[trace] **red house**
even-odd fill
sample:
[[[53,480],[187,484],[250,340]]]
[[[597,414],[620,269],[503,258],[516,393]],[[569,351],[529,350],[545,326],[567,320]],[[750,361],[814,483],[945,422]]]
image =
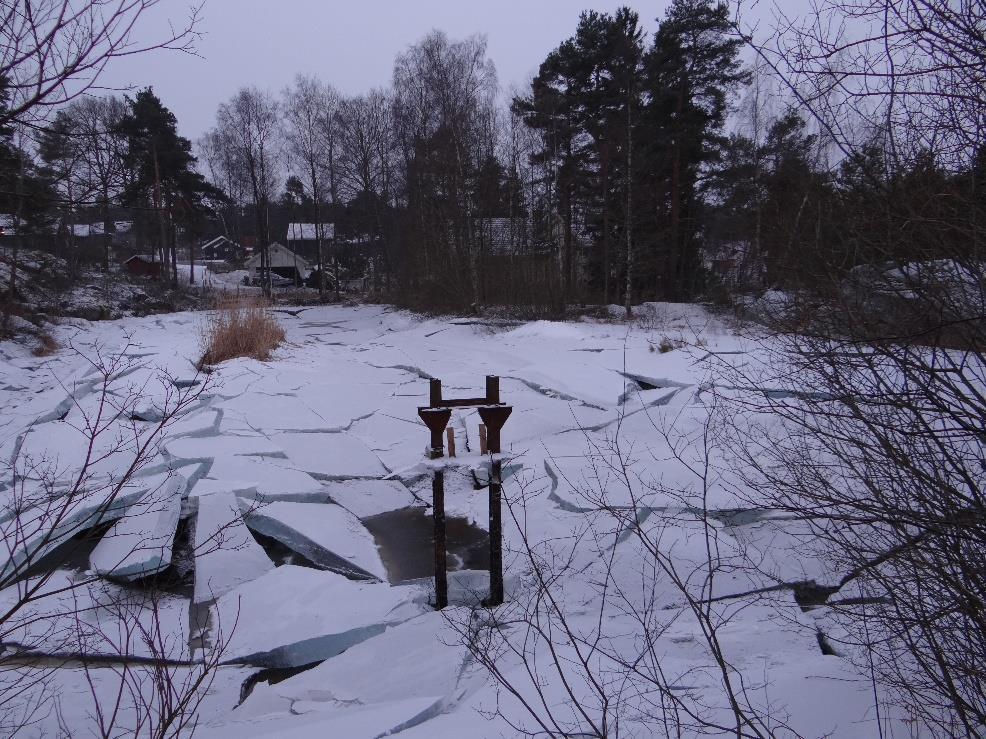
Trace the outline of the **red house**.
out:
[[[128,273],[133,276],[144,277],[149,277],[156,280],[161,275],[161,263],[154,260],[150,257],[142,255],[135,255],[125,261],[124,265]]]

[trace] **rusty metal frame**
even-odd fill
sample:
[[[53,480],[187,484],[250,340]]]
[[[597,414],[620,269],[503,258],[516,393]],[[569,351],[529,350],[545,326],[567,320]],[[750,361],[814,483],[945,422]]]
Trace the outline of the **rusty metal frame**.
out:
[[[479,398],[448,399],[443,397],[442,382],[436,378],[430,379],[429,406],[418,407],[418,415],[430,430],[430,445],[427,452],[430,459],[438,459],[444,456],[444,432],[450,420],[453,408],[476,408],[488,431],[488,450],[491,455],[501,453],[501,430],[512,412],[512,407],[500,402],[499,376],[487,375],[486,380],[486,395]],[[502,461],[494,458],[491,465],[489,493],[490,573],[490,594],[484,604],[490,606],[501,605],[504,599],[502,560]],[[444,495],[444,471],[436,468],[433,478],[433,514],[434,524],[436,609],[441,609],[448,605]]]

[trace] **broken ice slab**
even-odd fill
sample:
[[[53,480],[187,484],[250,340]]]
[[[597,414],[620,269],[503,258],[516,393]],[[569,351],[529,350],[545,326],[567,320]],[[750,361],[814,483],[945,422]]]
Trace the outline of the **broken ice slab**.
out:
[[[226,739],[231,736],[246,739],[275,736],[279,739],[310,739],[314,737],[345,737],[349,739],[370,739],[391,735],[407,726],[415,725],[414,718],[426,712],[438,697],[428,696],[364,707],[356,706],[343,708],[326,704],[297,704],[294,710],[245,718],[239,709],[220,722],[205,726],[195,735],[211,739]]]
[[[419,503],[413,494],[398,480],[351,480],[325,483],[325,489],[332,501],[344,507],[358,517],[363,518],[409,507]]]
[[[287,433],[272,435],[271,440],[282,447],[291,465],[307,472],[327,478],[375,478],[386,474],[386,470],[376,455],[361,441],[346,433]]]
[[[372,536],[354,515],[341,506],[331,504],[274,502],[243,511],[247,526],[259,533],[275,539],[320,567],[356,579],[386,579],[386,573]]]
[[[266,437],[258,435],[244,435],[229,433],[218,434],[209,436],[188,436],[169,440],[166,444],[167,451],[176,457],[189,459],[212,458],[233,455],[267,455],[281,453],[281,448]]]
[[[185,638],[188,609],[188,600],[170,594],[130,588],[96,578],[79,571],[54,570],[45,582],[31,581],[40,587],[28,602],[24,601],[24,584],[15,585],[0,591],[0,608],[5,613],[17,611],[4,625],[4,642],[47,654],[103,656],[120,661],[127,656],[142,658],[187,659],[188,655]],[[162,635],[163,640],[145,639],[146,634]],[[59,659],[59,667],[72,666],[70,657],[64,663]],[[13,664],[4,669],[17,669]]]
[[[243,585],[219,599],[213,609],[216,616],[213,620],[226,642],[223,661],[270,667],[294,667],[328,659],[396,624],[422,614],[428,607],[413,601],[416,589],[411,587],[392,587],[386,584],[353,581],[334,573],[289,565],[285,565]]]
[[[325,500],[326,496],[321,483],[306,473],[290,468],[288,460],[281,459],[235,456],[221,456],[213,460],[206,476],[197,482],[191,492],[191,496],[203,496],[215,493],[234,492],[242,496],[260,499]]]
[[[199,603],[215,599],[244,583],[260,577],[274,568],[274,564],[250,533],[243,521],[239,504],[233,493],[217,493],[198,498],[198,512],[195,527],[195,571],[194,602]]]
[[[89,491],[77,491],[71,496],[67,494],[52,499],[46,504],[20,512],[15,516],[9,517],[0,524],[0,538],[4,543],[7,556],[0,567],[0,581],[7,582],[20,577],[35,563],[79,533],[121,518],[129,507],[146,493],[147,488],[131,486],[116,492],[111,486]]]
[[[470,688],[462,683],[470,665],[466,648],[440,614],[432,612],[387,629],[384,633],[362,642],[312,669],[276,684],[258,685],[251,696],[237,711],[247,716],[261,717],[272,713],[303,714],[343,711],[349,712],[368,705],[382,707],[392,702],[423,698],[424,702],[417,711],[393,726],[405,729],[424,722],[440,713]],[[471,681],[474,687],[485,684],[485,677],[479,673]],[[386,670],[377,669],[383,660],[387,664]]]
[[[114,524],[103,537],[90,556],[91,568],[101,575],[132,580],[155,574],[168,568],[171,562],[173,544],[187,482],[181,475],[175,475],[166,481],[162,486],[147,493],[126,511],[126,515]]]

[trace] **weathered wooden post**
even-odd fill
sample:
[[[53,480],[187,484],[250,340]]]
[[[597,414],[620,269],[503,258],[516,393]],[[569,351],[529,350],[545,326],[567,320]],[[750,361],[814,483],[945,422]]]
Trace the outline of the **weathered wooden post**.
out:
[[[456,443],[454,431],[452,427],[446,429],[448,452],[449,458],[456,458]]]

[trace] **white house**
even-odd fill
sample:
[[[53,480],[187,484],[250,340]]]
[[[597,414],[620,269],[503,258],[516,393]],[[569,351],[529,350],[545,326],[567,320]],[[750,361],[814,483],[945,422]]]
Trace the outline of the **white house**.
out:
[[[276,242],[270,245],[268,249],[271,271],[275,274],[297,280],[303,280],[313,267],[308,261],[291,250]],[[249,270],[253,279],[260,279],[261,256],[260,249],[245,264],[245,269]]]

